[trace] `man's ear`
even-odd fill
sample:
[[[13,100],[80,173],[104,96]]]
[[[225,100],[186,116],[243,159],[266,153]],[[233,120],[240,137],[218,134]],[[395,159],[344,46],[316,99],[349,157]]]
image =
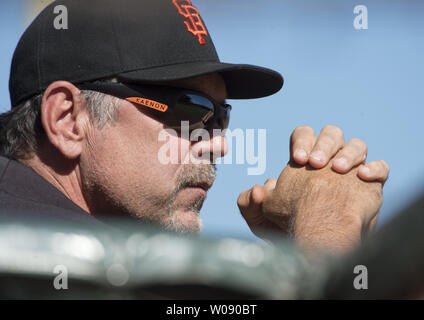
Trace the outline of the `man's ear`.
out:
[[[80,90],[71,83],[64,81],[58,81],[53,83],[45,90],[42,101],[41,112],[42,123],[48,139],[52,145],[56,147],[67,159],[75,159],[79,157],[83,149],[83,141],[85,136],[86,124],[88,120],[86,111],[80,94]]]

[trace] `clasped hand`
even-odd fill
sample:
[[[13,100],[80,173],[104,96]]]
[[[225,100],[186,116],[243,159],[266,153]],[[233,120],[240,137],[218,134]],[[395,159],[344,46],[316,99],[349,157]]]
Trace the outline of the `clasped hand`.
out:
[[[253,233],[264,239],[272,232],[292,237],[301,246],[335,252],[345,252],[357,246],[363,237],[374,229],[378,218],[378,212],[382,202],[382,188],[389,175],[389,167],[385,161],[381,160],[366,163],[367,151],[366,143],[356,137],[345,143],[342,131],[337,127],[328,125],[322,129],[317,139],[312,128],[303,126],[295,129],[290,138],[290,161],[277,179],[271,177],[262,185],[258,184],[240,194],[237,202],[240,210]]]

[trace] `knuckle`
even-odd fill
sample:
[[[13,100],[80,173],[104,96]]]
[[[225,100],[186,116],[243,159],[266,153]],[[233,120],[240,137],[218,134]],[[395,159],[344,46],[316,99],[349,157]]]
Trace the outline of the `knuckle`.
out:
[[[363,150],[367,150],[367,144],[362,140],[358,138],[352,138],[350,141],[351,144],[358,147]]]
[[[314,131],[311,127],[307,126],[299,126],[295,128],[294,131],[294,132],[298,133],[297,132],[301,131],[310,132],[314,132]]]
[[[299,126],[294,129],[294,130],[291,137],[293,140],[294,136],[296,139],[299,139],[299,136],[308,136],[315,137],[315,133],[313,129],[311,127],[307,126]]]
[[[338,127],[333,125],[329,125],[329,124],[325,126],[324,125],[323,130],[330,132],[334,134],[342,135],[343,134],[342,130]]]
[[[324,130],[330,130],[336,126],[328,124],[324,126],[323,129]]]
[[[386,161],[382,160],[380,160],[381,165],[382,165],[384,170],[388,173],[390,172],[390,167],[387,163]]]
[[[343,132],[339,127],[332,125],[326,125],[322,130],[322,132],[328,135],[331,135],[337,142],[342,143],[344,142],[344,137]]]
[[[384,174],[387,170],[387,168],[384,162],[380,160],[376,162],[377,167],[378,165],[378,169],[380,173],[380,174]]]

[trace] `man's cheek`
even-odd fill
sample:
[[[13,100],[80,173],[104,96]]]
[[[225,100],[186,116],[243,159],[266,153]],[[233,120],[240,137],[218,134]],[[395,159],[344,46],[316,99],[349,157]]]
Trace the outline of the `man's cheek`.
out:
[[[179,137],[175,130],[171,129],[164,129],[159,132],[157,138],[157,143],[155,146],[156,154],[156,158],[159,163],[163,165],[174,165],[186,163],[190,160],[190,141]]]

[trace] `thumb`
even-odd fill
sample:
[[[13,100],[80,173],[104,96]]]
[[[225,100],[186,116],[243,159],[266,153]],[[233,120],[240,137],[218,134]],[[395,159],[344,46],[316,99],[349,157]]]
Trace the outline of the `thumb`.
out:
[[[255,185],[254,187],[241,193],[238,198],[237,203],[240,209],[240,210],[253,209],[258,209],[262,203],[264,198],[265,192],[263,187],[259,185]]]
[[[262,186],[258,184],[257,184],[251,189],[250,196],[250,200],[249,198],[250,204],[251,206],[256,209],[259,209],[264,199],[265,193],[265,188]]]

